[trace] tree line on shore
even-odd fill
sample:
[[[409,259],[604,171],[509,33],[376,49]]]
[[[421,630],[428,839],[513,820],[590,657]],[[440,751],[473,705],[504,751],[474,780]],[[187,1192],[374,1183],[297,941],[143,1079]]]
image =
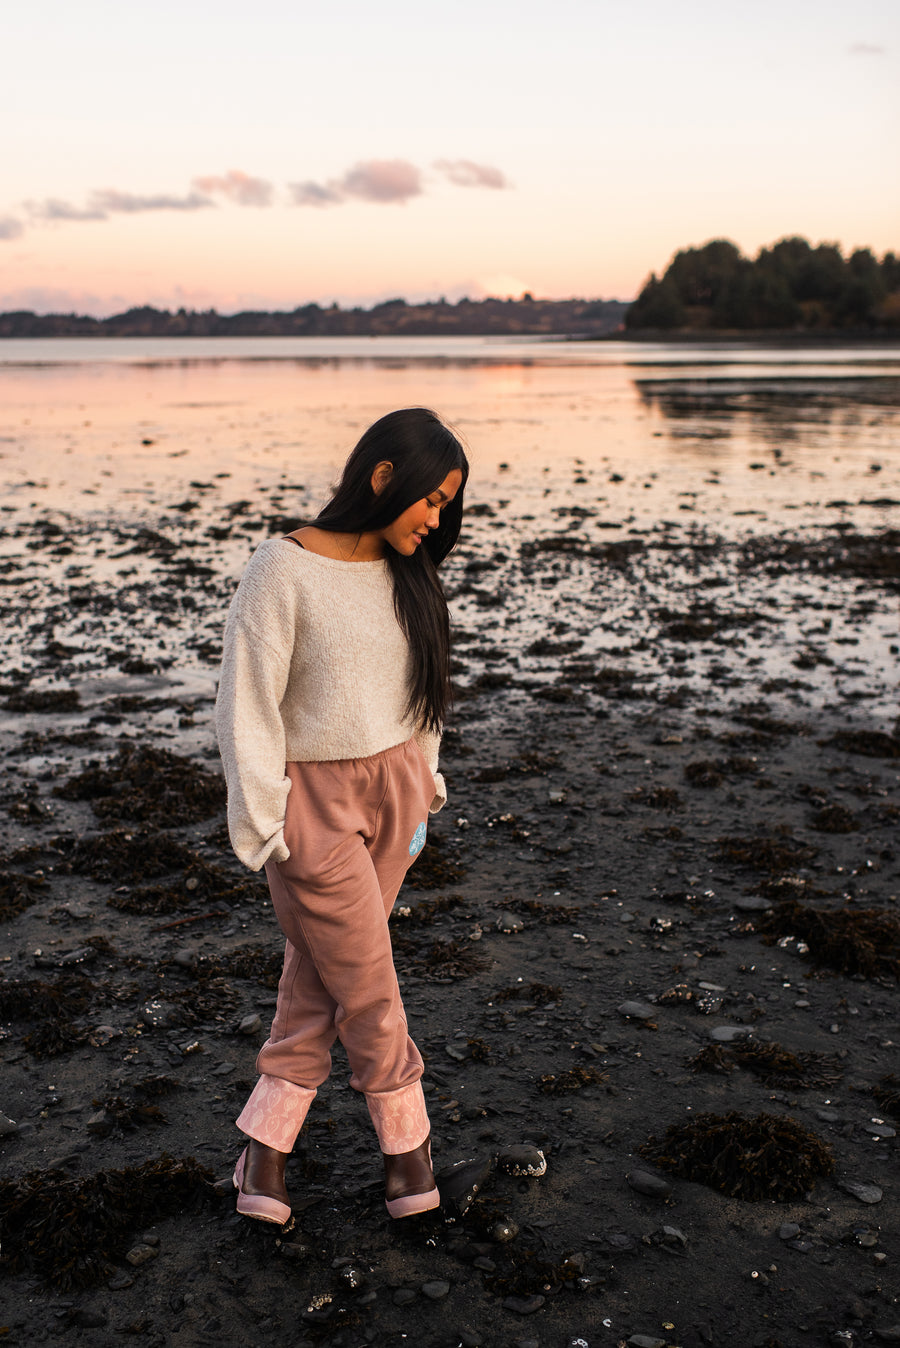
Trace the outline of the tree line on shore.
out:
[[[308,304],[289,311],[245,311],[226,316],[214,310],[198,311],[179,309],[175,313],[145,305],[104,319],[62,314],[40,315],[27,311],[0,314],[0,338],[76,336],[97,337],[197,337],[302,336],[307,337],[521,335],[597,338],[622,330],[627,302],[579,299],[558,301],[537,300],[527,293],[520,300],[483,299],[409,304],[402,299],[392,299],[368,309]]]
[[[727,333],[853,335],[900,333],[900,259],[890,251],[879,260],[868,248],[858,248],[845,258],[839,244],[821,243],[814,247],[802,237],[788,237],[760,250],[755,259],[745,258],[735,244],[722,238],[677,252],[660,279],[653,272],[634,302],[583,299],[545,300],[526,293],[519,299],[440,300],[412,305],[399,297],[366,309],[306,304],[289,311],[246,310],[234,314],[180,309],[174,312],[145,305],[105,318],[73,314],[39,314],[24,309],[0,314],[0,338],[63,337],[147,337],[525,336],[594,339],[618,336],[690,336],[700,333]]]
[[[754,260],[747,259],[731,241],[721,239],[677,252],[661,279],[652,274],[626,315],[627,332],[659,331],[854,331],[900,329],[900,259],[891,251],[878,260],[869,248],[858,248],[845,258],[838,244],[822,243],[814,247],[804,238],[788,237],[761,249]]]

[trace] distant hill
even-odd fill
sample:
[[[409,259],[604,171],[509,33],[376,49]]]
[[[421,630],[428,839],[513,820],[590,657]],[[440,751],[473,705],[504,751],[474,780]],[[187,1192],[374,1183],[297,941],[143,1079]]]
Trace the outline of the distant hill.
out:
[[[36,314],[27,310],[0,314],[0,338],[94,337],[347,336],[418,336],[517,335],[592,338],[621,333],[628,306],[627,302],[579,299],[556,301],[534,299],[527,294],[520,300],[484,299],[407,304],[403,299],[389,300],[370,309],[329,307],[310,304],[288,311],[247,311],[225,316],[214,310],[200,312],[182,309],[174,313],[144,305],[104,319],[70,314]]]
[[[627,335],[651,334],[690,335],[702,332],[807,333],[900,333],[900,259],[890,251],[879,261],[869,249],[858,249],[845,258],[837,244],[822,243],[814,247],[805,239],[791,236],[761,250],[751,262],[731,241],[721,239],[677,252],[661,279],[652,274],[626,315]]]

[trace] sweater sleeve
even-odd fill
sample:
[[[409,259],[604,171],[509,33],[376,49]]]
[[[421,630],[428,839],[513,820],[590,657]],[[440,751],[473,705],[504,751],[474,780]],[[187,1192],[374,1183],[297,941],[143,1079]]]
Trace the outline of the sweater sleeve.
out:
[[[440,733],[420,728],[415,732],[413,737],[421,751],[426,762],[434,777],[435,793],[429,808],[429,813],[437,813],[447,801],[446,785],[443,776],[438,770],[438,760],[441,737]]]
[[[252,870],[258,870],[271,858],[277,862],[288,859],[289,851],[284,838],[285,809],[291,783],[285,774],[286,742],[280,707],[287,686],[293,643],[284,625],[285,605],[281,609],[281,623],[274,626],[275,644],[263,639],[247,616],[260,589],[248,575],[249,584],[240,586],[226,623],[222,668],[216,706],[216,729],[227,783],[229,835],[237,857]]]

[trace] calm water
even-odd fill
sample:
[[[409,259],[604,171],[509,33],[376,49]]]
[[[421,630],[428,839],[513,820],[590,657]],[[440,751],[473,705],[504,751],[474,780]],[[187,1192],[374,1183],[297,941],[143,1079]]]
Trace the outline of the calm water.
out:
[[[582,496],[644,521],[687,507],[727,530],[750,509],[772,521],[786,510],[816,513],[835,498],[859,501],[900,495],[900,348],[783,350],[722,344],[673,345],[418,338],[414,339],[249,339],[0,341],[0,480],[6,501],[82,514],[110,510],[154,514],[191,482],[227,473],[217,480],[233,494],[299,481],[321,496],[361,429],[387,410],[412,403],[432,406],[462,432],[471,447],[475,499],[514,498],[538,511],[548,489],[583,475]]]
[[[647,694],[649,706],[674,706],[685,692],[735,705],[762,692],[796,713],[855,704],[871,723],[890,724],[895,714],[897,628],[894,596],[862,577],[796,563],[786,570],[746,561],[787,537],[796,550],[839,546],[844,528],[875,536],[900,518],[900,349],[782,351],[749,347],[518,342],[467,339],[84,341],[0,342],[0,576],[9,619],[0,672],[32,672],[49,686],[75,683],[87,709],[122,691],[142,693],[164,684],[197,692],[196,748],[209,748],[208,716],[223,616],[233,584],[260,538],[317,509],[360,430],[389,409],[414,403],[432,406],[460,430],[470,447],[473,470],[463,545],[446,565],[464,683],[503,669],[512,701],[531,696],[516,679],[557,679],[567,650],[592,666],[607,664]],[[174,556],[194,567],[178,582],[138,528],[159,530]],[[670,636],[673,616],[686,615],[711,635],[685,644]],[[606,545],[621,543],[634,563],[605,565]],[[159,673],[119,672],[125,654]],[[159,733],[185,735],[161,713]]]

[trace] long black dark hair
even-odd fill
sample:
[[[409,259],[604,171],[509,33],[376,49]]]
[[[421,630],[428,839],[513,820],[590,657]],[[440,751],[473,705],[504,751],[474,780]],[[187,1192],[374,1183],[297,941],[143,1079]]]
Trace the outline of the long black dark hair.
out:
[[[427,729],[438,730],[443,721],[450,695],[450,647],[448,607],[437,569],[458,541],[462,516],[464,491],[469,468],[464,449],[455,435],[431,410],[414,406],[387,414],[367,429],[349,456],[332,498],[316,518],[315,525],[327,531],[355,534],[385,528],[410,507],[438,489],[450,472],[457,468],[463,475],[458,493],[441,509],[439,527],[430,530],[420,546],[408,558],[388,546],[386,556],[392,574],[395,613],[409,643],[412,665],[407,713]],[[385,486],[376,494],[371,479],[378,463],[390,462],[394,468]]]

